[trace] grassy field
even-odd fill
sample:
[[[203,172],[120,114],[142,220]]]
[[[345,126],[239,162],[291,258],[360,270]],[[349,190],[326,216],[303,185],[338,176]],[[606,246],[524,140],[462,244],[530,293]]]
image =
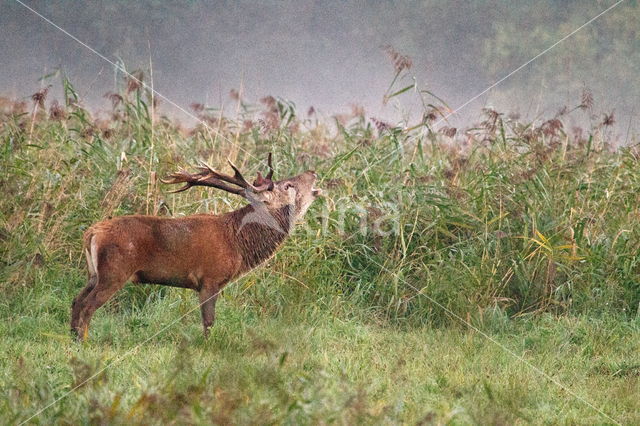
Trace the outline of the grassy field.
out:
[[[538,123],[522,123],[487,109],[483,122],[473,129],[432,131],[438,110],[429,111],[423,123],[409,131],[365,116],[358,110],[331,123],[270,97],[253,106],[239,101],[232,120],[199,104],[191,108],[206,124],[186,129],[157,114],[150,94],[130,80],[120,94],[112,94],[113,110],[98,119],[78,105],[73,87],[64,80],[66,99],[51,107],[42,92],[27,104],[5,102],[0,113],[0,180],[4,197],[0,201],[0,317],[0,415],[4,423],[268,423],[556,424],[640,423],[640,203],[640,153],[635,146],[614,150],[607,146],[609,119],[582,131],[564,129],[566,113]],[[89,224],[108,216],[135,213],[170,215],[227,211],[241,205],[241,200],[214,190],[194,189],[182,194],[168,194],[157,178],[199,161],[221,166],[228,156],[246,170],[257,171],[266,152],[274,152],[277,178],[314,168],[328,196],[316,202],[285,246],[268,264],[228,286],[218,303],[218,318],[209,339],[202,336],[196,295],[186,290],[129,285],[95,315],[87,343],[73,342],[69,332],[70,303],[87,280],[80,237]]]

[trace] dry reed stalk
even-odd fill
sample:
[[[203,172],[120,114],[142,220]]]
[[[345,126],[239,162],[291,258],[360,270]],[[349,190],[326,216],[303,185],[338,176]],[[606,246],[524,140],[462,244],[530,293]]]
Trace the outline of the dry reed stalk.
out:
[[[237,99],[236,106],[235,117],[236,123],[239,119],[239,114],[242,103],[242,98],[244,91],[244,76],[241,76],[240,87],[237,93]],[[238,143],[241,129],[242,128],[238,127],[234,138],[234,142],[230,150],[229,157],[235,164],[238,156]],[[245,161],[244,159],[240,166],[241,168],[245,167]]]
[[[105,195],[101,203],[103,211],[102,219],[103,219],[111,216],[116,207],[118,207],[122,201],[130,192],[130,188],[132,188],[132,183],[133,179],[131,176],[131,171],[128,169],[122,169],[117,172],[115,180],[111,187]]]
[[[36,117],[39,109],[45,109],[45,103],[48,92],[51,86],[50,85],[43,88],[39,91],[30,96],[34,103],[34,106],[31,117],[31,121],[29,133],[29,141],[31,141],[34,128],[35,124]]]
[[[155,152],[155,102],[154,93],[153,70],[151,56],[149,53],[150,81],[150,96],[151,100],[150,105],[151,113],[150,120],[151,118],[150,141],[150,150],[147,174],[148,174],[145,211],[148,216],[149,213],[149,202],[151,195],[152,184],[155,190],[155,171],[152,171]],[[156,196],[154,196],[154,215],[157,209],[155,200]],[[150,43],[148,40],[148,47],[150,53]]]

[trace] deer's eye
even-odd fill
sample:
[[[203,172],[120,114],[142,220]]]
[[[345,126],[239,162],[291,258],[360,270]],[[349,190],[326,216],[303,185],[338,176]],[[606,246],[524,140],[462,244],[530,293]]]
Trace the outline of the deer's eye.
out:
[[[291,183],[287,182],[288,183],[285,183],[283,188],[285,189],[283,190],[287,190],[291,188],[294,188],[294,185]]]

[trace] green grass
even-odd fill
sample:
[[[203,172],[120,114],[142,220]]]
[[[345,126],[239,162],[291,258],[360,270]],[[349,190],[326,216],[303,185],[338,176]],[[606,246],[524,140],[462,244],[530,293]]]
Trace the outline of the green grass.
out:
[[[0,116],[0,179],[4,196],[0,203],[0,319],[0,416],[8,423],[190,423],[441,423],[466,424],[559,423],[640,423],[640,277],[640,209],[640,155],[636,147],[608,150],[605,127],[593,128],[583,137],[568,134],[554,122],[523,124],[489,112],[486,121],[453,143],[448,137],[417,127],[409,133],[393,127],[380,130],[360,116],[333,130],[328,124],[298,117],[292,105],[278,101],[257,113],[242,107],[236,120],[217,120],[218,112],[200,111],[212,128],[187,132],[149,112],[147,94],[142,89],[124,94],[124,102],[113,109],[118,118],[100,123],[69,101],[64,120],[47,119],[39,107],[35,113]],[[200,188],[177,195],[166,194],[153,178],[200,160],[221,166],[227,156],[254,173],[269,150],[273,152],[278,176],[283,177],[316,168],[329,195],[316,203],[280,252],[268,264],[230,285],[218,302],[218,316],[211,338],[203,339],[196,296],[185,290],[129,285],[96,314],[86,344],[73,343],[69,334],[70,303],[87,279],[80,246],[83,229],[105,216],[134,213],[176,215],[233,209],[241,204],[236,198]],[[251,126],[240,128],[239,119],[253,119]],[[74,89],[66,85],[70,100]]]
[[[164,328],[196,306],[194,297],[181,297],[180,290],[170,296],[149,302],[137,311],[119,312],[112,307],[97,313],[90,342],[83,344],[72,343],[67,335],[66,298],[53,296],[3,322],[0,330],[3,336],[1,381],[6,392],[0,406],[4,419],[14,423],[36,412],[98,372],[98,376],[41,414],[36,421],[72,423],[80,418],[121,423],[136,422],[290,422],[416,421],[422,419],[458,423],[600,423],[609,421],[568,393],[577,394],[620,422],[631,424],[639,421],[637,395],[640,364],[638,341],[640,322],[543,315],[538,318],[514,321],[497,312],[485,320],[484,329],[498,342],[567,387],[565,391],[481,335],[463,327],[400,327],[372,321],[364,310],[337,314],[327,306],[291,308],[276,316],[261,311],[231,294],[221,300],[217,325],[211,339],[203,340],[196,310],[169,328]],[[64,284],[52,282],[48,294]]]
[[[417,421],[421,419],[457,423],[600,423],[609,421],[568,393],[580,395],[617,420],[630,425],[639,421],[637,395],[640,366],[637,335],[640,323],[588,318],[556,318],[544,315],[534,320],[510,321],[501,315],[486,322],[492,338],[568,387],[561,389],[479,334],[460,327],[440,329],[426,326],[408,328],[372,323],[364,312],[336,315],[324,308],[311,313],[291,311],[278,316],[263,314],[228,296],[223,299],[215,332],[209,340],[204,341],[195,312],[164,331],[165,326],[194,306],[193,300],[177,297],[151,302],[138,312],[120,313],[108,309],[97,314],[91,341],[82,346],[68,341],[66,320],[52,313],[53,305],[9,320],[3,324],[2,380],[6,393],[0,406],[4,419],[17,422],[49,404],[97,372],[98,376],[41,414],[36,421],[72,423],[80,418],[121,423],[136,422],[236,422],[269,423],[290,422]]]

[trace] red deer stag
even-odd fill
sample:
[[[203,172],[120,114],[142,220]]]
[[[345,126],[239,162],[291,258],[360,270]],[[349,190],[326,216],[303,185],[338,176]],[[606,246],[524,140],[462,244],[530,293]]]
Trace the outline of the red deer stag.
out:
[[[265,178],[259,172],[253,184],[247,182],[235,165],[229,161],[235,173],[231,176],[218,172],[205,165],[195,175],[182,171],[171,174],[164,182],[169,184],[186,183],[177,192],[184,191],[194,186],[214,187],[244,197],[250,203],[235,211],[219,215],[201,214],[178,218],[169,218],[141,215],[122,216],[98,222],[84,233],[84,247],[88,268],[88,283],[72,302],[71,329],[80,340],[86,339],[92,315],[129,281],[136,283],[150,283],[193,289],[198,291],[205,337],[214,321],[216,297],[226,284],[270,258],[292,230],[295,221],[302,218],[311,204],[321,191],[313,187],[317,179],[316,172],[310,171],[281,181],[272,181],[273,170],[270,153],[268,159],[269,171]]]

